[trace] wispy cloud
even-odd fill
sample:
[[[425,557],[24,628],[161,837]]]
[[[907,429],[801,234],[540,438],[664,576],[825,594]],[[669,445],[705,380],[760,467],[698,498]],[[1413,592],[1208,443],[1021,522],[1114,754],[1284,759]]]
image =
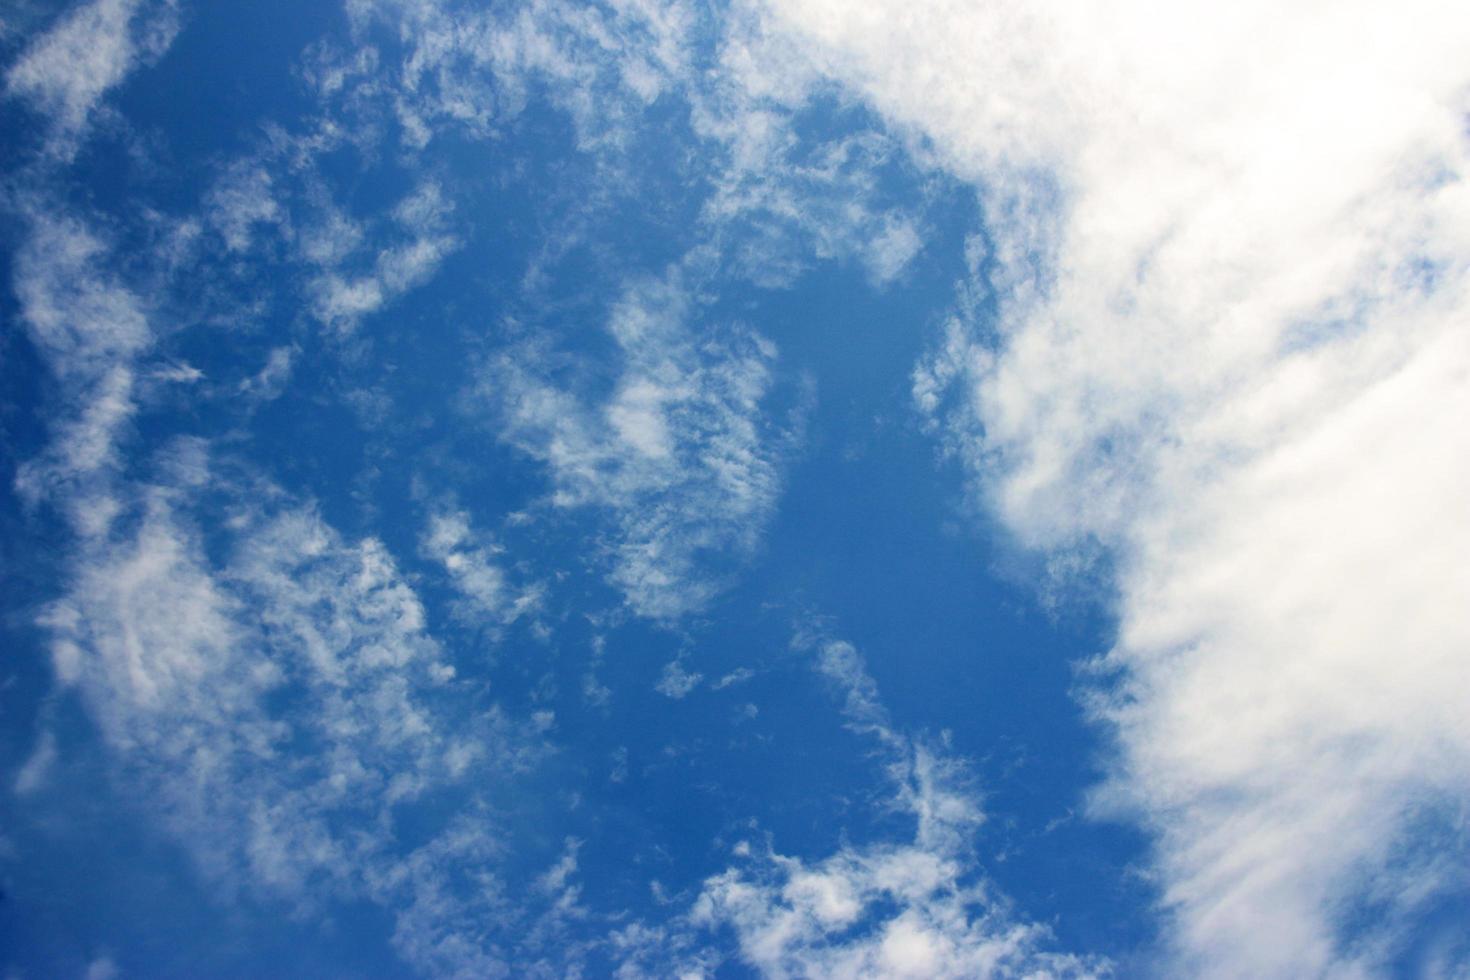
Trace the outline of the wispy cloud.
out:
[[[685,73],[695,13],[683,2],[643,2],[603,6],[551,1],[479,11],[433,0],[352,0],[346,7],[358,34],[369,35],[375,26],[386,25],[409,45],[393,73],[392,103],[406,143],[422,149],[441,131],[460,131],[484,139],[520,114],[538,87],[572,118],[583,150],[618,149],[629,134],[629,121],[638,117],[672,81]],[[349,75],[339,67],[330,77]]]
[[[733,929],[739,961],[767,977],[1080,977],[1107,974],[1107,964],[1049,950],[1047,929],[1017,920],[982,872],[973,845],[983,816],[961,762],[943,750],[902,733],[893,724],[859,653],[851,644],[814,629],[802,629],[793,646],[812,657],[814,669],[831,684],[851,728],[874,741],[892,793],[887,803],[914,821],[913,839],[844,845],[835,853],[818,861],[786,856],[766,846],[740,840],[734,847],[736,864],[706,880],[686,918],[659,926],[634,925],[612,937],[624,961],[622,975],[708,975],[720,958],[699,940],[706,930]]]
[[[379,310],[390,300],[430,280],[445,257],[457,248],[460,241],[447,229],[447,219],[452,207],[435,181],[425,181],[393,209],[391,217],[407,240],[378,249],[366,271],[351,271],[356,264],[348,235],[352,229],[337,223],[322,228],[307,244],[312,253],[328,263],[327,269],[312,282],[313,312],[323,323],[344,332],[354,329],[361,318]]]
[[[927,201],[893,194],[891,177],[912,166],[899,140],[868,126],[820,138],[799,131],[827,126],[846,107],[810,52],[764,22],[757,8],[742,4],[720,12],[678,1],[601,5],[546,2],[479,12],[432,0],[408,2],[362,2],[348,4],[363,48],[332,53],[316,73],[333,87],[357,85],[332,96],[355,104],[388,102],[406,142],[419,150],[447,133],[483,140],[498,140],[538,95],[570,118],[579,150],[595,163],[595,186],[586,190],[591,199],[652,193],[645,179],[653,110],[659,99],[686,103],[693,154],[679,155],[680,180],[688,187],[709,186],[699,205],[701,242],[724,253],[724,274],[773,287],[785,286],[818,261],[833,260],[860,262],[877,287],[897,279],[922,248]],[[365,46],[387,26],[407,48],[387,71],[359,71],[365,61],[378,66],[378,48]]]
[[[663,279],[634,284],[614,308],[607,324],[621,361],[611,392],[596,401],[554,384],[542,371],[548,359],[531,346],[491,358],[482,377],[480,395],[494,407],[504,438],[544,463],[553,486],[551,501],[557,507],[591,507],[607,514],[609,578],[638,614],[668,619],[702,607],[724,586],[724,575],[752,555],[780,488],[777,464],[784,436],[762,414],[761,405],[770,387],[775,348],[758,334],[740,327],[696,330],[691,322],[702,314],[677,268]]]
[[[31,227],[14,261],[14,287],[27,333],[60,384],[64,403],[53,415],[51,444],[41,457],[24,462],[17,475],[17,490],[33,504],[44,502],[67,511],[75,528],[85,535],[105,532],[115,510],[107,486],[121,463],[116,441],[136,410],[134,387],[138,361],[155,341],[146,306],[138,295],[112,273],[109,246],[81,222],[61,213],[52,213],[40,202],[27,202],[22,214]]]
[[[315,911],[336,898],[382,902],[396,917],[395,943],[413,964],[447,974],[503,966],[507,936],[488,943],[481,938],[514,921],[524,924],[539,914],[500,898],[496,885],[501,849],[494,818],[474,803],[481,788],[508,783],[549,751],[535,724],[512,722],[493,707],[471,706],[442,650],[427,631],[423,606],[380,541],[345,541],[305,505],[237,503],[227,530],[227,559],[217,568],[207,559],[187,487],[149,490],[135,533],[92,544],[77,557],[73,586],[45,613],[59,679],[82,695],[143,804],[177,834],[215,885]],[[429,795],[453,790],[464,798],[463,818],[422,843],[401,835],[395,814]],[[548,897],[549,915],[566,916],[575,900],[559,892]],[[479,893],[454,883],[460,877],[482,882]]]
[[[695,227],[685,230],[686,260],[660,277],[618,267],[613,275],[628,285],[608,324],[623,366],[610,396],[572,391],[549,381],[555,356],[531,343],[491,357],[480,391],[496,407],[505,439],[547,463],[556,505],[597,508],[616,528],[602,537],[612,580],[638,613],[668,620],[706,606],[756,547],[777,493],[775,424],[761,415],[775,349],[754,331],[702,322],[703,293],[731,280],[785,286],[815,261],[854,261],[879,287],[899,277],[923,246],[924,208],[894,196],[891,178],[909,166],[898,141],[870,128],[812,141],[797,137],[803,121],[825,126],[842,107],[812,61],[746,8],[718,17],[675,2],[591,7],[546,3],[513,10],[470,12],[435,2],[363,3],[349,6],[360,50],[328,52],[316,72],[335,100],[390,101],[406,142],[421,151],[440,134],[495,141],[536,91],[573,121],[578,149],[594,163],[585,196],[595,201],[664,193],[644,178],[638,150],[653,99],[685,99],[695,153],[680,156],[681,183],[709,187]],[[316,283],[316,315],[328,323],[348,323],[379,304],[386,276],[380,268],[372,275],[323,274]],[[388,70],[370,71],[379,56],[362,54],[385,27],[395,32],[404,47]],[[552,242],[526,275],[532,284],[567,246]],[[584,233],[588,204],[569,218],[568,239]]]
[[[717,29],[718,39],[707,75],[687,80],[693,130],[702,141],[712,189],[701,210],[714,238],[728,248],[727,270],[768,287],[787,287],[809,267],[823,260],[861,261],[874,285],[880,288],[898,277],[922,247],[925,201],[909,195],[899,201],[889,189],[892,176],[912,164],[898,139],[869,125],[843,126],[822,137],[836,116],[851,108],[808,47],[772,23],[754,7],[737,4]]]
[[[71,157],[104,96],[141,64],[157,58],[169,47],[179,27],[176,5],[172,0],[94,0],[67,13],[45,33],[34,39],[5,74],[5,95],[24,100],[48,121],[48,151],[62,157]]]
[[[269,353],[263,367],[252,376],[241,381],[237,388],[239,394],[251,400],[268,401],[280,396],[285,388],[291,374],[296,356],[294,347],[274,347]]]
[[[55,736],[48,728],[41,733],[32,752],[21,767],[16,773],[12,786],[13,790],[17,795],[24,796],[37,792],[45,783],[57,759],[58,754]]]
[[[496,626],[509,624],[536,611],[543,601],[545,590],[541,584],[517,585],[504,567],[503,548],[473,530],[466,512],[453,509],[440,509],[431,514],[428,527],[421,540],[422,551],[443,568],[461,599],[457,607],[462,618],[469,622]]]
[[[250,248],[257,225],[277,225],[285,219],[285,210],[278,200],[271,175],[260,161],[245,160],[236,163],[222,174],[208,194],[206,212],[209,222],[220,234],[229,250],[239,252]]]
[[[658,692],[672,699],[682,699],[694,690],[703,679],[703,675],[697,672],[688,671],[678,659],[666,664],[656,688]]]
[[[394,914],[396,947],[419,968],[445,973],[503,970],[508,947],[543,955],[517,938],[485,939],[500,923],[550,935],[571,907],[557,895],[537,909],[502,902],[492,887],[501,866],[496,824],[477,795],[486,785],[507,785],[550,750],[538,725],[510,719],[493,706],[472,704],[427,625],[423,606],[380,540],[344,540],[306,504],[292,501],[262,479],[247,491],[215,476],[206,439],[181,436],[142,459],[125,425],[138,411],[133,378],[196,377],[170,360],[151,361],[164,330],[121,273],[110,242],[65,211],[21,201],[27,231],[15,264],[15,290],[29,338],[58,383],[51,447],[21,468],[20,489],[66,514],[73,533],[63,593],[42,614],[58,685],[82,698],[139,806],[175,834],[224,898],[243,892],[309,913],[340,899],[376,901]],[[396,813],[435,792],[463,797],[462,819],[439,836],[400,835]],[[22,796],[39,791],[57,754],[48,731],[12,786]],[[268,397],[289,366],[289,349],[279,349],[247,390]],[[411,197],[400,218],[409,224],[425,220]],[[459,861],[452,873],[440,864],[440,852]],[[466,549],[462,541],[446,544],[445,558]],[[223,550],[211,558],[205,537]]]
[[[120,974],[119,968],[111,957],[103,955],[91,960],[88,964],[84,976],[85,980],[115,980]]]

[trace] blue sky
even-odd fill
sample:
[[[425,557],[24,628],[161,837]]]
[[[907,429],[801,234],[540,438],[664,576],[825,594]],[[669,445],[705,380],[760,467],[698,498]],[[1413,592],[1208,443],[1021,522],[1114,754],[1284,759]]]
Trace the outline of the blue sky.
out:
[[[737,2],[189,4],[165,0],[17,3],[0,16],[1,307],[0,965],[6,976],[1461,977],[1469,971],[1469,686],[1470,437],[1468,16],[1440,7],[1101,4]]]

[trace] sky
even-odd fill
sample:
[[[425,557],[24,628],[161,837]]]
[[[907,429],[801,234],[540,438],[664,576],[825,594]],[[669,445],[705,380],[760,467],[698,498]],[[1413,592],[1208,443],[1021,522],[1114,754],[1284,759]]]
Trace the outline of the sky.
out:
[[[11,1],[0,17],[0,977],[326,977],[1470,978],[1470,35],[1462,3],[800,0],[361,0],[203,4],[174,0]]]

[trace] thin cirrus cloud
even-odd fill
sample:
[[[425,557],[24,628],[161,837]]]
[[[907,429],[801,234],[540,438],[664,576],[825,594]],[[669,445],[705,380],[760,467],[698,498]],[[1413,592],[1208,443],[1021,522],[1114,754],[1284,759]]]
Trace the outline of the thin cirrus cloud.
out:
[[[1004,4],[924,10],[873,3],[853,17],[815,2],[771,7],[771,16],[819,49],[823,63],[902,130],[931,141],[944,165],[975,183],[987,207],[990,253],[976,269],[992,286],[1001,339],[994,347],[966,323],[916,373],[916,396],[946,426],[980,493],[1025,545],[1064,552],[1099,542],[1114,558],[1121,632],[1104,666],[1119,675],[1095,709],[1114,728],[1120,753],[1096,806],[1137,816],[1158,835],[1156,861],[1178,957],[1196,975],[1296,976],[1381,969],[1401,923],[1439,893],[1464,890],[1463,874],[1417,849],[1465,851],[1454,816],[1463,805],[1470,736],[1457,700],[1467,681],[1467,459],[1467,219],[1464,50],[1470,20],[1452,6],[1291,8],[1250,4],[1207,9],[1124,3],[1084,10]],[[1352,907],[1380,909],[1382,928],[1364,927]]]

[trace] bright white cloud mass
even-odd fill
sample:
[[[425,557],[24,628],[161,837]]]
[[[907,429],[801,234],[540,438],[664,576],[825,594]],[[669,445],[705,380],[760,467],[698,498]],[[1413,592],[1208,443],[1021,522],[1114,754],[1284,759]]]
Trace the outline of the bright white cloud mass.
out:
[[[7,976],[852,977],[1470,977],[1470,11],[1450,3],[1012,3],[360,0],[312,5],[46,0],[0,12],[0,207],[3,211],[0,766],[0,964]]]

